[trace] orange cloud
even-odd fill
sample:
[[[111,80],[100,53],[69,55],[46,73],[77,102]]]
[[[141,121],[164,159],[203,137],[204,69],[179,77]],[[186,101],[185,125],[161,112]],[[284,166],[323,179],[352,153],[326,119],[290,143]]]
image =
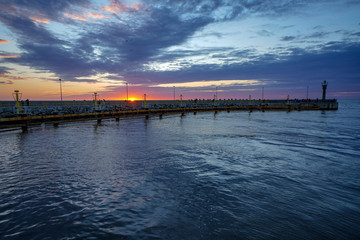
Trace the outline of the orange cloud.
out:
[[[75,20],[88,21],[89,19],[83,15],[79,15],[68,13],[70,12],[65,12],[64,15],[65,16],[71,19]]]
[[[140,3],[134,3],[130,5],[131,8],[137,11],[139,11],[144,8],[144,5]]]
[[[40,77],[29,76],[29,77],[20,76],[16,76],[11,73],[10,73],[7,71],[0,73],[0,76],[1,80],[7,81],[9,83],[13,83],[15,81],[21,81],[19,80],[26,81],[31,81],[35,79],[40,80],[46,81],[51,79],[48,78]]]
[[[0,39],[0,44],[9,43],[10,41],[2,39]]]
[[[0,57],[7,58],[16,58],[20,57],[20,54],[0,54]]]
[[[65,12],[64,15],[65,16],[69,18],[74,20],[89,21],[89,17],[88,17],[85,15],[86,13],[84,12],[80,14],[73,14],[69,12]],[[91,17],[94,18],[99,18],[97,19],[106,18],[110,18],[106,16],[101,14],[91,13],[92,12],[86,14]]]
[[[101,10],[116,14],[120,12],[128,12],[130,9],[125,5],[123,5],[116,1],[112,0],[111,3],[112,1],[111,5],[102,7]]]
[[[30,20],[31,18],[34,22],[38,22],[48,24],[49,23],[49,19],[44,18],[40,17],[30,17]]]
[[[0,84],[13,84],[15,83],[11,80],[8,80],[4,81],[0,81]]]
[[[101,18],[99,19],[104,18],[110,18],[106,16],[101,14],[92,13],[88,13],[89,16],[93,18]]]
[[[140,11],[143,7],[144,6],[140,3],[132,3],[130,6],[130,7],[120,3],[119,2],[115,0],[111,0],[111,5],[105,6],[100,9],[100,10],[105,11],[112,13],[117,14],[121,12],[129,12],[132,10]]]
[[[22,77],[11,75],[10,76],[9,72],[2,72],[4,73],[0,73],[0,78],[1,76],[2,80],[4,80],[9,83],[13,83],[15,79],[16,80],[29,80],[29,78],[27,77]]]

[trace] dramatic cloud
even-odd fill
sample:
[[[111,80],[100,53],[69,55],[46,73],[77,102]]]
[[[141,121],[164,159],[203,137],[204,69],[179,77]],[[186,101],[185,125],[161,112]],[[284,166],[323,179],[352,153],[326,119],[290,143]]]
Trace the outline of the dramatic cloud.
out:
[[[317,85],[323,80],[328,80],[334,89],[342,89],[345,85],[349,88],[359,88],[359,83],[360,75],[358,69],[360,65],[360,44],[341,46],[341,44],[330,44],[325,47],[335,49],[331,51],[324,50],[318,52],[294,51],[295,55],[288,55],[281,60],[277,60],[277,55],[270,56],[268,55],[259,56],[256,61],[244,64],[239,63],[229,64],[225,66],[209,65],[194,65],[182,71],[171,71],[139,73],[136,75],[129,76],[141,83],[141,79],[146,79],[151,82],[156,83],[155,86],[168,87],[174,86],[182,82],[186,82],[185,85],[190,84],[187,80],[190,79],[200,84],[206,82],[197,82],[205,79],[209,81],[211,86],[220,86],[214,83],[225,76],[230,80],[235,78],[244,79],[258,79],[257,84],[272,86],[276,87],[280,85],[290,87],[295,86]],[[338,59],[342,59],[341,63]]]
[[[19,44],[26,42],[30,42],[42,44],[57,44],[64,43],[64,41],[59,40],[44,27],[36,24],[29,18],[24,17],[6,13],[0,13],[0,21],[4,24],[11,30],[18,35]]]
[[[359,77],[359,33],[355,26],[345,26],[347,21],[353,20],[357,23],[359,18],[350,14],[360,6],[345,0],[328,1],[303,0],[260,1],[198,0],[194,1],[182,0],[156,0],[140,1],[101,0],[97,1],[85,0],[36,0],[32,1],[18,0],[0,0],[0,21],[5,29],[10,32],[18,50],[0,51],[0,55],[2,63],[12,63],[38,70],[47,71],[67,81],[97,83],[106,82],[101,74],[108,74],[120,83],[124,81],[149,86],[165,87],[176,84],[180,87],[194,86],[198,83],[206,87],[221,86],[232,87],[240,84],[229,84],[244,79],[252,79],[256,84],[279,83],[285,86],[296,85],[304,81],[320,81],[325,78],[329,80],[346,82],[355,87]],[[348,11],[348,15],[338,15],[338,20],[330,23],[336,8]],[[340,18],[350,17],[343,22]],[[9,41],[0,39],[1,44]]]
[[[83,12],[71,13],[77,7],[90,7],[90,3],[86,1],[37,1],[28,5],[26,1],[13,1],[12,11],[6,11],[0,15],[0,19],[6,26],[19,35],[19,46],[26,52],[18,62],[41,69],[47,69],[61,75],[68,76],[74,76],[74,72],[64,71],[74,66],[83,67],[78,69],[79,73],[83,71],[89,72],[88,68],[102,72],[108,71],[113,72],[116,67],[118,71],[126,71],[130,68],[139,68],[151,58],[157,56],[161,50],[184,43],[188,39],[196,32],[212,22],[230,20],[251,11],[267,14],[279,13],[299,5],[292,1],[279,3],[261,2],[246,3],[240,2],[236,3],[225,1],[197,1],[196,4],[188,1],[148,1],[146,5],[139,3],[127,5],[115,0],[110,1],[110,5],[105,6],[100,9],[116,14],[123,12],[130,12],[128,23],[135,21],[133,25],[110,22],[105,25],[98,23],[84,26],[85,31],[80,38],[69,40],[60,39],[55,36],[43,26],[34,24],[34,21],[48,23],[49,19],[59,22],[62,16],[76,20],[88,21],[90,17],[99,17],[104,15],[87,14]],[[28,19],[22,13],[33,11],[44,17],[33,17]],[[142,9],[147,10],[140,16],[136,14]],[[70,66],[58,67],[59,61],[64,65],[71,64]],[[49,51],[53,56],[49,58]]]
[[[60,0],[62,1],[54,0],[36,0],[32,1],[22,0],[11,0],[11,4],[8,0],[0,0],[0,7],[3,13],[24,17],[28,16],[32,16],[36,14],[44,18],[54,20],[63,18],[63,13],[67,10],[71,9],[73,7],[90,7],[90,0]]]
[[[160,84],[152,86],[150,87],[177,87],[192,88],[207,87],[224,86],[222,87],[231,86],[244,86],[261,85],[260,81],[256,80],[219,80],[215,81],[207,81],[187,82],[180,83],[164,84]]]

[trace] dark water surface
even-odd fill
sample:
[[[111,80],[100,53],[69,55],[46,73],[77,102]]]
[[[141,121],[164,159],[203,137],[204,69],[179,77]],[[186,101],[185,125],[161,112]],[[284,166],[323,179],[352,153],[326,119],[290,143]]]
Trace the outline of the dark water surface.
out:
[[[32,128],[26,133],[12,131],[0,133],[0,239],[360,239],[360,101],[340,101],[339,111],[248,112],[190,113],[182,117],[177,115],[152,116],[147,120],[142,117],[103,121],[100,125],[92,121],[61,124],[57,129],[50,125]]]

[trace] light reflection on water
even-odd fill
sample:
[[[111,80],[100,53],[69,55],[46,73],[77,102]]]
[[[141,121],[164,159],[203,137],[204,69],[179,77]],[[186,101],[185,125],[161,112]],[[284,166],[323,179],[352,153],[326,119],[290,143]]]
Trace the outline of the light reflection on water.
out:
[[[35,239],[100,238],[143,239],[155,238],[166,239],[316,239],[355,239],[359,237],[360,213],[360,177],[359,110],[357,102],[344,101],[338,111],[266,112],[228,112],[187,114],[182,117],[175,115],[153,116],[148,120],[141,117],[122,119],[118,122],[108,119],[99,124],[93,121],[62,124],[57,128],[47,125],[31,128],[26,134],[19,131],[0,133],[0,239]]]

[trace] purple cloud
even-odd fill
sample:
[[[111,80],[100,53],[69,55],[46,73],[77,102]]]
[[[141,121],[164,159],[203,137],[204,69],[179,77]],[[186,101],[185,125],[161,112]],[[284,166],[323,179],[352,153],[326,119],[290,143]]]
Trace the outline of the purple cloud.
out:
[[[168,51],[169,47],[177,46],[185,43],[198,32],[210,24],[244,18],[252,14],[270,17],[276,17],[295,12],[310,3],[319,1],[312,0],[304,1],[231,1],[219,0],[213,1],[203,0],[189,1],[185,0],[143,1],[146,6],[138,10],[126,11],[126,15],[108,12],[116,21],[77,22],[64,17],[64,13],[78,8],[95,9],[88,0],[76,1],[34,1],[16,0],[11,3],[23,10],[4,11],[0,13],[0,20],[17,38],[17,43],[22,52],[19,58],[7,59],[3,61],[26,65],[35,69],[53,72],[66,81],[83,81],[94,82],[94,79],[83,77],[101,73],[111,73],[118,74],[131,83],[151,84],[202,80],[247,79],[254,78],[272,82],[276,81],[286,85],[290,81],[319,81],[325,78],[329,80],[338,78],[345,82],[354,84],[358,75],[359,57],[359,45],[346,42],[334,42],[319,46],[317,52],[290,46],[285,48],[275,47],[269,53],[260,53],[255,49],[236,49],[232,47],[204,48],[196,50],[178,50]],[[78,30],[76,37],[69,36],[61,38],[53,33],[46,25],[36,23],[23,12],[34,12],[38,16],[71,26],[76,26]],[[153,62],[165,63],[175,61],[181,66],[180,70],[158,72],[145,67],[147,63]],[[302,40],[308,38],[322,39],[328,36],[329,32],[314,32],[316,33],[283,36],[280,40],[291,44],[293,40]],[[206,64],[190,63],[183,59],[195,56],[207,56],[213,60],[221,60],[221,64],[210,63]],[[0,8],[9,9],[8,1],[0,0]],[[265,37],[273,35],[270,29],[265,32],[257,32]],[[293,29],[296,25],[287,25],[282,29]],[[124,5],[119,1],[113,0],[113,5]],[[354,31],[352,37],[357,37],[358,33]],[[245,62],[239,63],[244,58]]]
[[[64,40],[55,36],[44,26],[36,23],[22,12],[33,12],[40,16],[58,21],[69,21],[63,18],[65,12],[77,7],[83,7],[90,8],[90,2],[86,0],[76,1],[67,0],[63,1],[32,1],[16,0],[10,5],[18,7],[0,13],[0,20],[12,31],[17,34],[19,46],[23,51],[21,58],[12,61],[39,69],[52,71],[62,77],[76,82],[76,76],[98,72],[116,72],[122,74],[133,69],[139,69],[152,58],[157,57],[163,49],[183,43],[197,31],[213,22],[230,20],[241,16],[247,12],[259,12],[265,15],[290,11],[291,9],[301,6],[294,1],[286,1],[281,3],[270,1],[237,2],[200,0],[195,2],[183,1],[166,1],[162,2],[154,1],[147,2],[147,7],[144,11],[142,16],[137,16],[135,24],[107,22],[106,25],[99,23],[89,25],[84,23],[82,35],[80,38]],[[6,9],[10,8],[7,1],[1,0],[0,5]],[[101,53],[95,55],[95,50]]]
[[[282,86],[292,86],[297,85],[301,86],[312,83],[316,84],[325,79],[334,83],[333,88],[343,89],[350,86],[356,89],[359,88],[358,83],[359,73],[358,66],[360,66],[360,44],[355,44],[344,46],[340,43],[336,44],[330,43],[332,51],[325,47],[322,51],[306,51],[299,49],[293,49],[293,55],[284,56],[282,60],[278,60],[278,54],[259,55],[257,59],[252,62],[241,64],[239,63],[229,64],[225,66],[212,65],[208,64],[204,65],[194,65],[182,71],[153,72],[139,73],[133,73],[126,76],[133,79],[139,83],[143,83],[142,79],[146,79],[155,84],[167,83],[171,82],[175,83],[187,81],[214,80],[223,79],[221,80],[242,79],[258,79],[267,82],[277,82]]]

